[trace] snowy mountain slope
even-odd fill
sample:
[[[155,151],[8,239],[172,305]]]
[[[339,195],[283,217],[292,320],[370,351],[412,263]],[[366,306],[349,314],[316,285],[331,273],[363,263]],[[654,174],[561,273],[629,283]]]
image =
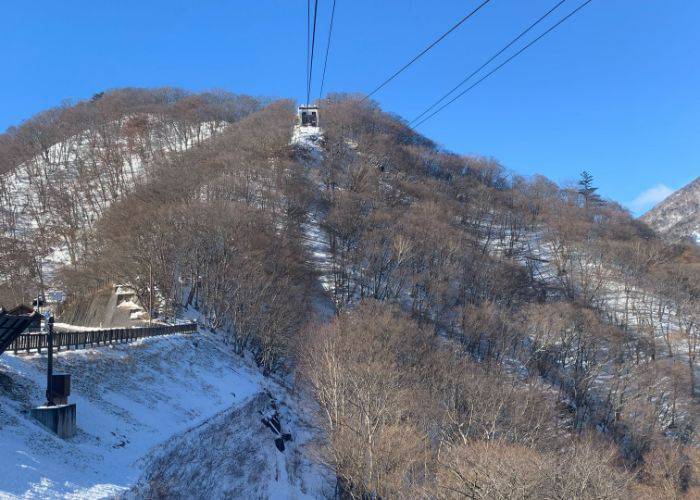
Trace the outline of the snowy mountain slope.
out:
[[[186,150],[200,143],[225,127],[225,123],[207,122],[185,128],[175,123],[159,123],[155,117],[147,117],[148,128],[137,137],[129,136],[127,129],[131,117],[112,124],[107,130],[87,130],[50,147],[43,153],[17,166],[15,170],[0,178],[6,210],[16,212],[20,218],[17,223],[20,228],[27,229],[41,224],[43,218],[59,214],[54,212],[60,208],[50,199],[65,190],[63,194],[76,197],[74,203],[81,205],[82,213],[76,214],[89,222],[112,201],[132,185],[138,177],[144,174],[149,163],[156,157]]]
[[[254,365],[236,356],[214,334],[202,332],[194,335],[176,335],[142,340],[130,344],[61,353],[55,357],[56,370],[73,373],[72,399],[78,406],[78,436],[69,440],[60,440],[30,419],[28,408],[42,402],[46,360],[44,355],[14,356],[4,354],[0,359],[0,481],[0,498],[31,497],[100,498],[126,492],[147,471],[158,471],[164,454],[173,449],[198,457],[200,474],[188,475],[189,488],[206,487],[196,481],[209,481],[208,464],[221,462],[228,475],[218,476],[229,484],[246,481],[251,491],[268,492],[269,497],[317,496],[316,488],[322,488],[323,477],[299,451],[312,433],[307,429],[297,429],[303,424],[302,417],[292,416],[289,407],[299,408],[285,389],[270,379],[263,377]],[[283,453],[277,451],[273,435],[254,413],[272,395],[287,414],[284,422],[294,438],[293,447]],[[251,455],[240,467],[256,467],[248,471],[227,465],[231,455],[224,449],[213,447],[200,448],[193,436],[215,434],[223,423],[239,420],[230,430],[236,437],[230,446],[251,451]]]
[[[642,216],[641,219],[658,231],[675,239],[689,237],[700,243],[700,176],[689,184],[675,192]]]
[[[205,122],[193,125],[161,120],[155,115],[134,115],[105,125],[96,129],[89,129],[51,146],[41,153],[0,177],[0,234],[13,238],[31,238],[37,234],[49,239],[48,260],[50,264],[75,262],[85,244],[81,234],[92,227],[108,206],[134,187],[138,180],[148,175],[149,167],[157,158],[186,150],[201,143],[225,127],[225,122]]]
[[[150,498],[159,497],[188,499],[195,498],[317,498],[331,492],[329,485],[305,457],[299,445],[309,438],[309,432],[285,403],[278,405],[270,395],[261,392],[248,399],[246,403],[218,414],[205,424],[181,434],[154,450],[154,455],[140,481],[125,497],[130,498]],[[286,440],[270,427],[261,424],[261,418],[278,412],[282,435],[292,430],[293,434]]]

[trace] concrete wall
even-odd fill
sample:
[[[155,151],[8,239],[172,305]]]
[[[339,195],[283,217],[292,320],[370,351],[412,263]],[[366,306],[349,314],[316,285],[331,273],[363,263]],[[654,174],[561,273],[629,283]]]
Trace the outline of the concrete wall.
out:
[[[141,307],[133,297],[131,301],[124,301],[125,295],[116,293],[120,290],[116,287],[110,286],[102,289],[90,297],[74,299],[63,305],[61,312],[58,316],[58,321],[75,325],[94,327],[113,328],[137,326],[147,323],[147,315],[144,311],[140,318],[132,317],[133,311],[137,309],[142,311]]]
[[[64,439],[72,437],[77,433],[76,404],[67,404],[58,406],[44,407],[39,407],[31,409],[31,415],[42,425],[59,436]]]

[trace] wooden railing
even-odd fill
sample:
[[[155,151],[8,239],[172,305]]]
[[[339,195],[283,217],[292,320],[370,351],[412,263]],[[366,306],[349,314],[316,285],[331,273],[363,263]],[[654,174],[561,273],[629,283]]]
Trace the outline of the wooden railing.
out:
[[[142,338],[181,333],[194,333],[197,329],[197,323],[189,323],[177,325],[166,325],[126,328],[105,329],[67,332],[54,332],[53,346],[57,351],[62,348],[71,349],[80,349],[107,344],[127,342]],[[40,353],[47,348],[48,340],[46,333],[23,333],[14,339],[6,350],[14,353],[36,351]]]

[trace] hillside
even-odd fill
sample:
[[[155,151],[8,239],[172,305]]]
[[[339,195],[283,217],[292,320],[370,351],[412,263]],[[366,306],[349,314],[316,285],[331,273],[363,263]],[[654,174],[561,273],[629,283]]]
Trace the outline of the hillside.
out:
[[[303,498],[319,498],[325,485],[322,471],[308,463],[300,451],[311,435],[298,404],[280,384],[261,376],[256,368],[234,354],[208,332],[191,335],[176,335],[142,340],[131,344],[60,353],[55,359],[57,369],[72,373],[74,382],[72,400],[79,406],[78,435],[69,441],[59,439],[30,420],[26,414],[28,405],[42,400],[45,355],[15,356],[4,355],[0,360],[0,466],[0,497],[41,497],[104,498],[127,492],[131,487],[150,488],[153,495],[186,497],[185,491],[208,492],[211,498],[254,495]],[[283,423],[296,439],[281,453],[275,446],[275,435],[260,421],[260,415],[270,411],[271,403],[281,408]],[[198,462],[212,464],[208,474],[192,476],[186,461],[170,462],[164,471],[164,462],[173,450],[194,456]],[[235,423],[222,432],[221,424],[235,419]],[[212,445],[202,446],[205,440],[213,441]]]
[[[113,284],[128,285],[143,305],[151,296],[155,313],[167,318],[192,311],[212,330],[205,342],[233,364],[250,360],[251,379],[288,381],[295,404],[307,411],[317,434],[299,454],[298,461],[330,472],[336,496],[348,498],[510,498],[515,490],[530,498],[693,498],[700,486],[700,456],[697,433],[700,390],[700,253],[696,245],[667,241],[615,203],[557,184],[541,176],[526,179],[507,171],[494,159],[460,155],[444,150],[371,102],[351,95],[332,95],[319,102],[322,135],[295,133],[295,104],[287,100],[264,102],[226,120],[210,116],[198,123],[219,125],[194,145],[152,156],[145,174],[108,202],[90,225],[76,232],[89,245],[55,267],[54,280],[67,294],[63,312]],[[206,428],[178,428],[178,435],[162,436],[141,477],[129,476],[130,496],[166,496],[174,487],[189,494],[219,471],[225,471],[230,489],[210,489],[212,497],[236,491],[250,472],[240,454],[210,455],[208,443],[258,438],[251,412],[263,411],[264,396],[227,400]],[[21,285],[31,290],[41,277],[28,266],[26,275],[3,274],[7,298]],[[254,462],[265,472],[274,470],[275,454]],[[287,497],[268,482],[266,497]],[[209,363],[188,352],[188,363]],[[222,370],[221,382],[238,378]],[[287,467],[294,489],[301,484]],[[273,397],[288,400],[278,386]]]
[[[661,233],[675,239],[690,238],[700,243],[700,176],[690,183],[672,194],[641,217],[641,219]]]
[[[196,95],[170,89],[144,90],[124,89],[96,95],[92,100],[47,111],[2,135],[0,142],[0,235],[0,302],[18,303],[27,302],[41,290],[51,289],[56,268],[66,264],[75,267],[80,259],[92,250],[92,230],[107,207],[147,180],[155,164],[165,157],[172,156],[199,145],[223,129],[229,123],[256,109],[257,101],[228,95],[204,94]]]

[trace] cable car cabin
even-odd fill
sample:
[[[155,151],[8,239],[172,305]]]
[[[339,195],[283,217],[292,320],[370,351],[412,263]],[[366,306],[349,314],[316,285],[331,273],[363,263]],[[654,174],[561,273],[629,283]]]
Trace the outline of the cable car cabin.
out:
[[[318,108],[315,106],[299,106],[298,111],[298,124],[302,127],[318,127]]]
[[[291,144],[302,149],[318,149],[319,143],[323,137],[323,133],[319,125],[318,107],[314,106],[299,106],[298,110],[297,121],[293,129]]]

